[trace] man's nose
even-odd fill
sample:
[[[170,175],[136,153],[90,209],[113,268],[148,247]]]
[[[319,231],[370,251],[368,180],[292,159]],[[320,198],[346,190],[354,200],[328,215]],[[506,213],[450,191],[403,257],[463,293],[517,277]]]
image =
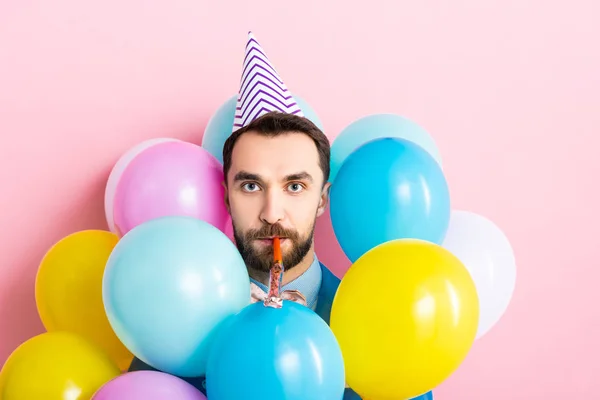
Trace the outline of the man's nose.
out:
[[[281,222],[284,218],[283,195],[272,190],[266,192],[264,205],[262,209],[260,217],[263,222],[272,225],[276,223]]]

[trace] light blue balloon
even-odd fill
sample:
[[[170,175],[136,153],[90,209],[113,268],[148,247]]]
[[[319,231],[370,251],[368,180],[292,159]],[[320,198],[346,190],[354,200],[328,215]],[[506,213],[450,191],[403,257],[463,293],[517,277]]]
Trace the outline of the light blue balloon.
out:
[[[219,330],[219,338],[212,350],[209,359],[206,378],[207,398],[221,400],[263,400],[267,398],[293,400],[343,400],[345,384],[345,371],[342,353],[334,335],[324,320],[306,306],[285,300],[282,309],[266,307],[260,302],[248,306],[237,315],[229,320],[226,327]]]
[[[237,95],[234,95],[221,106],[211,117],[206,127],[202,141],[202,146],[223,164],[222,150],[225,142],[232,132],[237,100]],[[321,121],[313,108],[300,97],[293,95],[297,102],[305,117],[310,120],[323,131],[323,126]]]
[[[390,137],[402,138],[411,141],[425,149],[435,159],[438,164],[442,165],[440,154],[436,144],[434,140],[430,134],[420,126],[407,118],[393,114],[376,114],[361,118],[347,126],[334,140],[331,147],[331,170],[329,182],[333,182],[341,166],[350,154],[360,146],[372,140],[381,138]]]
[[[110,324],[121,341],[140,360],[158,370],[182,377],[199,376],[205,374],[208,351],[213,340],[213,329],[226,318],[238,312],[250,302],[249,276],[245,264],[236,247],[226,235],[209,223],[190,217],[164,217],[148,221],[134,228],[119,241],[110,256],[106,266],[103,281],[103,301]]]
[[[439,165],[429,153],[411,141],[398,138],[385,138],[374,140],[360,147],[347,158],[331,187],[330,202],[330,210],[332,226],[341,248],[352,262],[374,247],[391,240],[405,238],[419,239],[441,244],[448,228],[451,211],[449,189],[444,175]]]

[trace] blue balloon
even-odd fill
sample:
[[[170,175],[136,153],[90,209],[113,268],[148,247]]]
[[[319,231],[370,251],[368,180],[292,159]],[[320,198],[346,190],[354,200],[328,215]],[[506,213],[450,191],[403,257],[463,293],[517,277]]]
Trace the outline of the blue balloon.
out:
[[[231,135],[233,126],[237,100],[237,95],[234,95],[221,106],[211,117],[206,127],[202,141],[202,146],[222,163],[223,163],[222,153],[224,144],[227,138]],[[298,96],[294,96],[305,117],[311,121],[323,131],[323,126],[321,121],[316,113],[308,103]]]
[[[344,397],[343,400],[364,400],[357,394],[349,389],[346,389],[346,392]],[[434,393],[430,391],[420,396],[410,399],[411,400],[434,400],[433,394]]]
[[[352,262],[374,247],[391,240],[405,238],[419,239],[441,244],[448,228],[451,211],[449,189],[444,175],[439,165],[429,153],[411,141],[398,138],[385,138],[374,140],[360,147],[347,158],[331,187],[330,210],[332,225],[337,239],[343,251]]]
[[[430,134],[420,126],[407,118],[393,114],[376,114],[361,118],[347,126],[334,140],[331,147],[331,164],[330,183],[334,181],[341,166],[350,154],[362,145],[372,140],[381,138],[390,137],[402,138],[411,141],[425,149],[435,159],[438,164],[442,165],[440,154],[436,144],[434,140]]]
[[[209,348],[214,338],[214,328],[229,316],[236,314],[250,303],[249,276],[243,260],[236,247],[226,235],[209,223],[190,217],[164,217],[148,221],[134,228],[119,241],[110,256],[106,266],[103,281],[103,299],[109,322],[122,343],[140,360],[161,371],[182,377],[193,377],[205,374]]]
[[[342,353],[333,333],[325,322],[316,313],[304,306],[293,302],[285,301],[281,309],[266,307],[260,302],[248,306],[229,321],[226,328],[219,331],[219,338],[211,352],[208,363],[206,379],[207,397],[211,399],[226,400],[263,400],[267,398],[293,400],[342,400],[345,386],[345,373]]]
[[[434,400],[433,392],[431,391],[428,392],[422,395],[412,399],[410,400]]]

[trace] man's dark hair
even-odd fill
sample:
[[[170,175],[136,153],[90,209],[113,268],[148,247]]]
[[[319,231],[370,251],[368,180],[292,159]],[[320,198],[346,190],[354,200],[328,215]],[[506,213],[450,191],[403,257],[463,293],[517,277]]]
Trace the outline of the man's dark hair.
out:
[[[319,156],[319,162],[324,178],[323,185],[328,181],[330,173],[330,144],[328,139],[325,135],[313,122],[306,118],[291,114],[274,111],[263,115],[253,121],[249,124],[233,132],[226,141],[223,148],[223,170],[226,183],[228,172],[231,166],[233,149],[238,138],[243,134],[249,131],[253,131],[265,136],[274,137],[284,133],[303,133],[310,137],[315,143]]]

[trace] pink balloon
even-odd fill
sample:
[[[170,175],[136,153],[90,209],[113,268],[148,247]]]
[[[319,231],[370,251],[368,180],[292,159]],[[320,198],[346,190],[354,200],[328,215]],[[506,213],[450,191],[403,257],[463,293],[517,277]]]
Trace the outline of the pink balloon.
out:
[[[231,218],[228,218],[228,220],[223,231],[228,238],[235,244],[235,240],[234,233],[233,224]]]
[[[124,171],[132,160],[147,149],[157,144],[172,141],[178,141],[178,139],[170,138],[154,138],[139,143],[126,151],[118,160],[112,169],[106,184],[105,193],[105,215],[109,230],[115,233],[117,232],[114,223],[113,212],[115,192],[118,184]]]
[[[117,377],[103,385],[93,396],[91,400],[170,400],[174,399],[181,400],[206,400],[205,396],[191,384],[177,377],[164,373],[156,371],[136,371],[126,373]]]
[[[224,232],[229,216],[224,201],[223,175],[222,166],[218,160],[202,147],[183,141],[159,143],[147,149],[132,160],[124,170],[117,186],[114,199],[114,222],[118,233],[121,237],[138,225],[153,219],[166,216],[189,216],[204,220]]]

